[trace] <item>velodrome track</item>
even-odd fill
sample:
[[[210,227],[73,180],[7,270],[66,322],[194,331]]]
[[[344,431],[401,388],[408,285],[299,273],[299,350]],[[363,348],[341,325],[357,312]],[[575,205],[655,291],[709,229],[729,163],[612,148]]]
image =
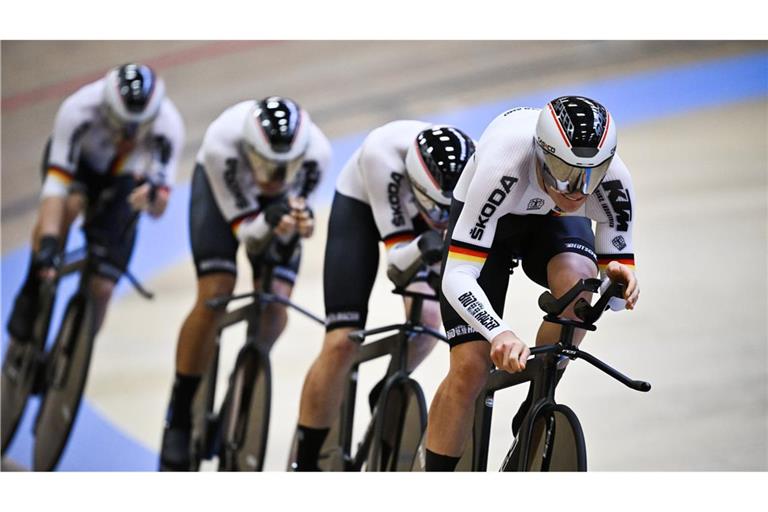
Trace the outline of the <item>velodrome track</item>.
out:
[[[414,118],[453,123],[478,138],[486,124],[508,106],[539,105],[564,92],[591,95],[610,107],[619,128],[619,150],[633,173],[637,194],[635,239],[642,296],[636,312],[605,316],[598,333],[589,337],[584,348],[631,375],[654,383],[650,394],[633,393],[581,362],[572,364],[558,397],[578,412],[586,433],[591,470],[764,470],[768,468],[768,394],[766,346],[766,215],[768,48],[764,43],[680,42],[537,43],[439,42],[22,43],[2,43],[2,319],[4,324],[26,265],[26,238],[34,220],[40,150],[61,99],[112,64],[134,58],[156,65],[187,122],[187,142],[170,210],[161,222],[144,221],[132,268],[158,296],[151,304],[121,287],[97,343],[83,407],[60,470],[153,470],[170,386],[177,330],[193,301],[194,279],[186,233],[188,182],[194,156],[206,126],[224,107],[241,99],[279,93],[297,98],[334,141],[334,175],[368,130],[391,119]],[[322,330],[294,315],[273,353],[274,395],[267,470],[283,470],[298,409],[298,398],[304,374],[320,346]],[[320,230],[307,244],[294,300],[322,313],[322,255],[333,176],[328,176],[316,200]],[[534,301],[540,290],[517,274],[511,282],[507,311],[523,338],[532,339],[540,316]],[[498,466],[510,438],[508,422],[523,391],[498,394],[490,468]],[[384,278],[379,278],[371,302],[370,326],[391,322],[403,315]],[[447,367],[447,348],[440,345],[415,375],[430,400]],[[23,467],[30,462],[32,405],[8,455]],[[361,374],[361,389],[366,390],[384,371],[382,365]],[[224,341],[230,361],[238,346],[237,334]],[[57,72],[54,82],[44,82],[43,68]],[[245,290],[248,272],[241,274],[238,287]]]

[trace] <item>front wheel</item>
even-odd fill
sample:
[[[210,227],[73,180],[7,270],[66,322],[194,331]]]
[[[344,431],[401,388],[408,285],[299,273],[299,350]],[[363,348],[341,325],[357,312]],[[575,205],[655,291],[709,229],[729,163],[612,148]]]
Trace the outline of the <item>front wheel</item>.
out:
[[[587,467],[585,442],[583,432],[577,417],[571,409],[561,404],[544,404],[534,409],[533,415],[526,419],[502,466],[502,471],[586,471]]]
[[[365,466],[367,471],[410,471],[414,463],[426,427],[427,410],[423,392],[419,384],[411,378],[403,378],[385,386],[377,406],[374,432]]]
[[[40,407],[35,426],[35,439],[33,465],[34,471],[51,471],[56,467],[70,434],[78,412],[88,373],[95,334],[95,318],[92,300],[82,294],[77,294],[70,300],[59,332],[49,357],[46,372],[47,391]]]
[[[221,428],[222,439],[219,466],[219,471],[262,471],[264,463],[269,424],[271,392],[271,371],[267,354],[257,347],[247,346],[240,353],[230,382],[222,413]]]

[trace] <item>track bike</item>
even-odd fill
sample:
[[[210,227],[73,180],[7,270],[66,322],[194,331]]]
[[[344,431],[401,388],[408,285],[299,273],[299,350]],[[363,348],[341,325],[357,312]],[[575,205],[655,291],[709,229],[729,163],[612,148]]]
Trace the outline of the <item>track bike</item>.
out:
[[[495,392],[526,382],[532,382],[533,390],[531,405],[501,466],[500,471],[587,471],[586,445],[583,431],[577,416],[569,407],[555,401],[558,369],[566,359],[573,360],[582,359],[634,390],[646,392],[651,389],[650,383],[631,379],[597,358],[572,344],[575,328],[596,331],[595,323],[608,308],[623,308],[624,285],[618,282],[602,281],[598,279],[582,279],[557,300],[548,290],[539,297],[538,305],[546,314],[543,320],[562,325],[558,343],[531,348],[532,359],[528,360],[524,371],[512,373],[492,368],[485,386],[476,400],[472,435],[456,468],[457,471],[486,471]],[[423,440],[413,467],[414,471],[424,471],[425,448]],[[579,296],[584,291],[595,293],[602,290],[600,297],[594,305]],[[579,321],[559,317],[574,300],[574,311]]]
[[[2,447],[4,451],[13,439],[30,396],[38,393],[42,395],[33,430],[35,438],[32,470],[51,471],[57,466],[76,419],[87,378],[96,334],[95,303],[90,284],[101,261],[109,261],[111,257],[104,233],[92,232],[86,247],[65,254],[55,279],[41,282],[39,292],[38,313],[33,324],[33,339],[22,342],[14,340],[8,348],[2,370]],[[67,303],[62,321],[52,346],[46,353],[46,345],[58,286],[62,277],[80,272],[78,287]],[[93,208],[88,209],[83,229],[87,228],[90,221],[102,214],[114,197],[127,197],[126,193],[144,182],[129,175],[120,178],[100,193]],[[141,212],[133,212],[121,227],[117,226],[121,240],[133,234]],[[151,299],[154,295],[145,289],[127,269],[123,274],[143,298]],[[153,184],[149,200],[154,200],[156,188]]]
[[[392,293],[413,299],[409,315],[405,323],[389,325],[368,330],[358,330],[349,334],[351,341],[363,343],[348,376],[346,387],[339,417],[331,428],[319,455],[318,466],[325,471],[407,471],[411,466],[420,440],[426,427],[427,409],[423,392],[417,381],[410,377],[407,367],[408,345],[415,335],[426,334],[445,341],[445,337],[441,333],[421,324],[421,313],[425,300],[436,301],[437,296],[395,288]],[[358,377],[360,364],[390,355],[390,362],[380,391],[373,404],[371,417],[362,439],[353,453],[352,440]],[[295,470],[296,451],[298,443],[294,437],[288,470]],[[392,332],[388,337],[364,343],[367,338]]]

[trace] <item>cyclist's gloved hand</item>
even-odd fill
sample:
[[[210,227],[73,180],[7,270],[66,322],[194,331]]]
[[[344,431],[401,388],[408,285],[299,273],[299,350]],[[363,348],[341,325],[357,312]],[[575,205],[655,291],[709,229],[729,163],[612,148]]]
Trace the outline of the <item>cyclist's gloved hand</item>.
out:
[[[426,232],[421,235],[418,241],[418,247],[421,253],[422,260],[427,266],[437,263],[442,259],[443,245],[443,240],[440,234],[436,231],[431,230]]]
[[[291,198],[290,203],[292,210],[292,215],[296,222],[297,231],[301,237],[306,238],[310,237],[312,235],[314,228],[314,213],[302,196],[297,198]]]
[[[52,278],[61,263],[61,257],[59,247],[59,241],[58,237],[51,235],[44,235],[40,240],[38,249],[33,256],[32,265],[39,273],[44,274],[40,277]]]
[[[287,199],[281,199],[266,207],[264,211],[264,218],[267,224],[273,229],[274,233],[280,236],[288,236],[294,232],[296,225],[296,221],[292,215],[292,209]]]

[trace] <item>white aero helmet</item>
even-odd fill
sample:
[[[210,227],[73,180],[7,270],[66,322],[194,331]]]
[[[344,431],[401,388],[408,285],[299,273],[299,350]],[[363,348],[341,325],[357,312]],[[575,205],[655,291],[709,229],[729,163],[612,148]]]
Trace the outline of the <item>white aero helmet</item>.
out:
[[[256,102],[247,114],[244,125],[242,149],[258,182],[278,182],[291,183],[295,178],[300,168],[309,145],[311,120],[307,112],[292,100],[284,97],[272,96]]]
[[[576,96],[563,96],[550,101],[540,112],[536,128],[536,142],[539,148],[538,152],[542,165],[542,175],[546,185],[560,193],[567,194],[579,192],[586,195],[592,193],[602,181],[606,174],[616,150],[617,142],[616,128],[610,113],[599,103],[588,98]]]
[[[452,192],[462,172],[475,150],[475,145],[473,139],[455,127],[448,126],[434,126],[419,133],[409,148],[406,155],[406,172],[419,210],[433,229],[443,229],[447,228]]]
[[[130,63],[111,69],[106,76],[102,110],[107,122],[112,129],[123,138],[130,139],[136,138],[149,128],[156,118],[159,112],[165,96],[165,88],[164,81],[148,66],[135,63]]]

